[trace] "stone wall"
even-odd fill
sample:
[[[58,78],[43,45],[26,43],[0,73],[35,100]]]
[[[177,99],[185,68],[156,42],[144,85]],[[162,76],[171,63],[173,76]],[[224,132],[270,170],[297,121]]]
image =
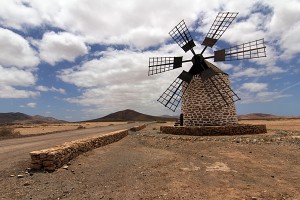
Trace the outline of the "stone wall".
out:
[[[131,128],[130,127],[130,131],[136,132],[141,130],[147,127],[146,126],[145,124],[139,126],[135,126]]]
[[[233,135],[252,134],[256,134],[267,133],[266,125],[250,125],[240,124],[242,125],[237,125],[217,126],[208,126],[188,127],[180,126],[182,127],[164,126],[160,126],[160,131],[161,133],[177,135],[184,135],[203,136],[224,135]]]
[[[64,143],[61,145],[56,146],[52,148],[45,149],[37,151],[30,152],[31,160],[31,168],[36,170],[40,170],[42,169],[48,171],[53,171],[56,169],[61,167],[66,164],[71,160],[81,154],[88,151],[108,144],[118,141],[128,135],[128,130],[121,130],[119,131],[112,132],[100,136],[96,136],[78,140]]]
[[[204,81],[201,79],[200,75],[195,75],[190,83],[188,88],[185,92],[182,98],[182,102],[183,124],[185,126],[207,126],[228,125],[232,125],[238,123],[235,106],[232,99],[232,93],[226,85],[230,86],[230,82],[227,74],[221,73],[211,78],[216,84],[219,90],[223,91],[222,94],[230,94],[225,96],[224,95],[225,100],[230,103],[227,105],[218,91],[211,81],[208,79]],[[221,77],[224,81],[224,82],[220,79]]]

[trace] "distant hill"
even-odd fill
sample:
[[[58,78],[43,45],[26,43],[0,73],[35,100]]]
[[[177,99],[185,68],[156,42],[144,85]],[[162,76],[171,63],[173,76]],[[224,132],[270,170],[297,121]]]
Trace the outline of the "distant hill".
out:
[[[67,121],[60,120],[50,117],[45,117],[37,115],[35,116],[31,116],[23,113],[17,112],[11,112],[9,113],[0,113],[0,124],[30,124],[49,123],[64,123]]]
[[[94,120],[89,120],[86,122],[111,122],[130,121],[174,121],[177,119],[174,117],[169,117],[153,116],[140,113],[133,110],[127,109],[126,110],[115,112],[101,118],[93,119]]]
[[[270,114],[258,113],[249,113],[251,114],[239,115],[238,114],[238,119],[287,119],[296,118],[300,118],[299,116],[279,116]]]

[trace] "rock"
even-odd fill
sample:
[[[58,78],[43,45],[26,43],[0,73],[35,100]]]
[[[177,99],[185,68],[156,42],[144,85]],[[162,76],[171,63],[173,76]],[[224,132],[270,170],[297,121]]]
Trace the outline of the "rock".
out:
[[[10,177],[15,177],[15,175],[10,175]]]
[[[27,182],[26,183],[25,181],[24,186],[29,186],[31,184]]]
[[[18,176],[17,174],[17,178],[24,178],[24,175],[19,174]]]
[[[68,165],[65,165],[61,168],[67,170],[68,170]]]

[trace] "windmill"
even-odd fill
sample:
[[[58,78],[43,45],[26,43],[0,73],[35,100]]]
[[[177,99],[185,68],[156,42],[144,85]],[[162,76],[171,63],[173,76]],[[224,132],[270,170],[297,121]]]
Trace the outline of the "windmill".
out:
[[[204,47],[200,54],[195,53],[193,48],[196,46],[192,37],[184,21],[183,20],[168,33],[178,45],[186,52],[190,51],[193,55],[192,59],[183,61],[183,57],[153,57],[149,58],[149,67],[148,76],[176,69],[182,67],[182,63],[192,62],[192,66],[189,71],[182,71],[176,79],[171,84],[159,98],[158,101],[170,110],[175,111],[182,98],[182,104],[181,108],[183,115],[183,124],[187,126],[220,125],[237,124],[237,118],[234,102],[240,100],[239,96],[232,90],[227,74],[207,60],[214,59],[214,62],[239,60],[266,57],[264,39],[261,39],[245,43],[228,48],[215,51],[213,56],[204,57],[203,54],[208,47],[212,48],[227,29],[238,14],[237,12],[219,12],[204,40],[202,44]]]

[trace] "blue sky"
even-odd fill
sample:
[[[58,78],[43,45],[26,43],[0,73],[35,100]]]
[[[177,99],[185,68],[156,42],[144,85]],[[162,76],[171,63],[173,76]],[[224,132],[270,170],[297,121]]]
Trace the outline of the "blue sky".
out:
[[[300,66],[300,0],[283,1],[279,0],[228,1],[222,0],[182,0],[151,0],[147,1],[131,0],[116,1],[106,0],[53,0],[49,1],[31,0],[0,0],[0,112],[22,112],[27,114],[49,116],[70,121],[75,121],[96,118],[124,109],[133,109],[140,112],[153,115],[179,115],[180,109],[173,113],[156,101],[159,97],[182,70],[178,69],[154,76],[148,77],[148,57],[171,56],[183,56],[185,60],[193,57],[190,52],[185,53],[169,36],[169,31],[183,19],[184,19],[196,43],[195,51],[200,53],[202,49],[201,43],[219,11],[239,12],[238,16],[213,48],[206,51],[204,55],[212,55],[213,51],[262,38],[265,38],[267,49],[267,58],[230,62],[219,62],[215,64],[229,74],[233,88],[242,99],[236,104],[238,114],[258,112],[280,115],[300,115]],[[185,64],[183,70],[188,70],[191,65]]]

